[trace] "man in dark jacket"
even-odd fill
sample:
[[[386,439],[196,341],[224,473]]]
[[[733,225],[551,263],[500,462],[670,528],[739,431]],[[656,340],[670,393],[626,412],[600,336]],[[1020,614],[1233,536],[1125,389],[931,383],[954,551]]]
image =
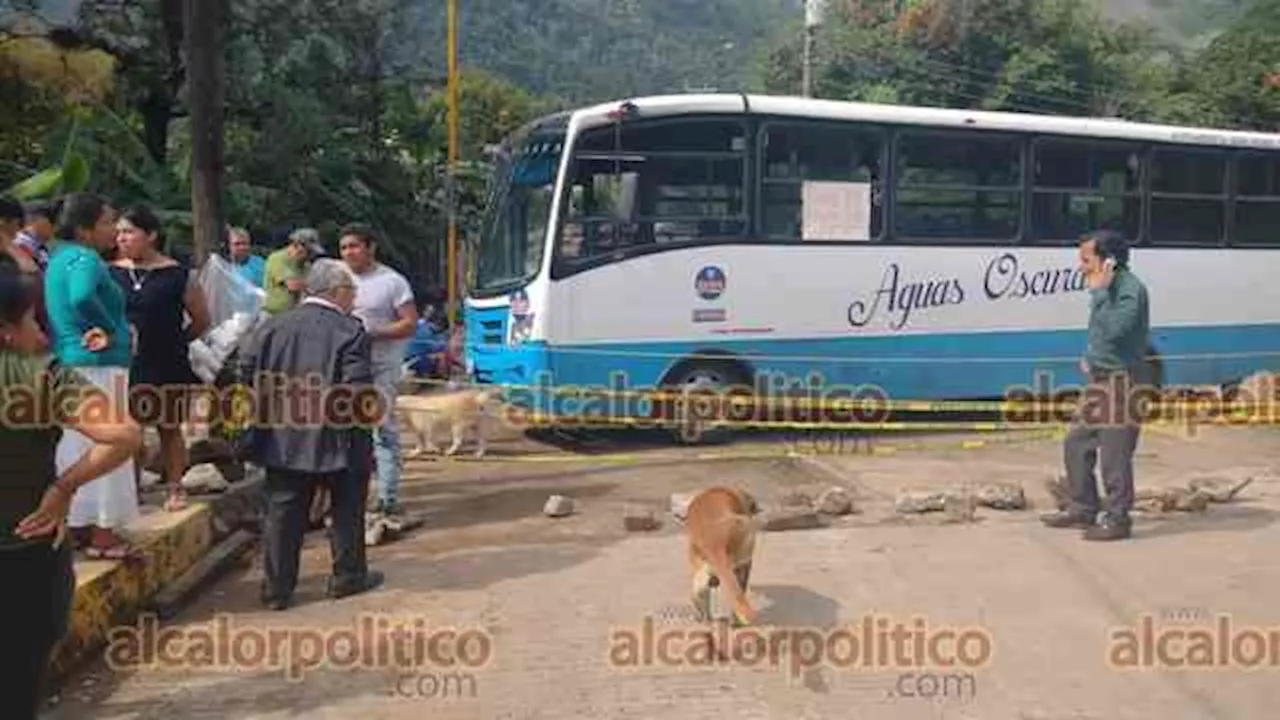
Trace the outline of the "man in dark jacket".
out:
[[[306,280],[306,297],[299,305],[267,320],[246,345],[239,367],[241,381],[252,386],[254,416],[242,444],[245,458],[266,468],[267,509],[263,540],[264,566],[263,603],[276,610],[288,608],[297,580],[300,554],[313,493],[320,487],[328,490],[332,499],[331,547],[334,573],[329,582],[329,596],[339,598],[372,589],[382,583],[383,574],[367,569],[363,524],[368,479],[372,468],[372,428],[377,426],[384,410],[372,381],[370,339],[359,320],[349,314],[355,298],[355,279],[340,262],[320,259],[310,268]]]
[[[1139,437],[1140,425],[1135,399],[1141,388],[1152,381],[1148,358],[1150,320],[1147,288],[1128,267],[1129,253],[1124,237],[1110,231],[1101,231],[1083,237],[1080,247],[1081,263],[1090,287],[1090,310],[1087,351],[1080,365],[1090,384],[1081,400],[1078,416],[1065,441],[1064,456],[1071,502],[1063,511],[1042,518],[1050,528],[1084,528],[1086,540],[1114,540],[1128,538],[1131,532],[1130,512],[1134,501],[1133,457]],[[1098,522],[1100,504],[1094,471],[1099,455],[1108,504],[1107,510]]]

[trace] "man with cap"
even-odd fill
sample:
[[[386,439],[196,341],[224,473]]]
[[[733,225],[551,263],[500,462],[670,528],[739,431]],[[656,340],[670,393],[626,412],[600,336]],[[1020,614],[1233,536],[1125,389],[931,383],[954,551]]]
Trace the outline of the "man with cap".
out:
[[[304,279],[309,260],[323,254],[323,249],[319,246],[319,232],[310,228],[300,228],[290,234],[284,246],[271,253],[266,260],[264,272],[263,288],[267,294],[264,309],[268,314],[278,314],[296,305],[300,299],[305,285]]]

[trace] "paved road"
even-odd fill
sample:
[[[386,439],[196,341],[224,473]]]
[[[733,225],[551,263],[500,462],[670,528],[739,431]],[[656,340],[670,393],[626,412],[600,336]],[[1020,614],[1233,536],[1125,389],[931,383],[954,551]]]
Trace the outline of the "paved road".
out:
[[[389,665],[357,670],[314,669],[292,682],[278,670],[219,672],[196,668],[114,672],[98,667],[70,687],[48,718],[307,718],[664,719],[757,718],[1059,720],[1266,718],[1280,706],[1279,562],[1280,432],[1224,428],[1187,439],[1168,433],[1147,435],[1139,457],[1140,485],[1175,485],[1204,470],[1259,477],[1238,503],[1212,506],[1206,514],[1142,519],[1133,542],[1086,544],[1073,532],[1044,529],[1032,512],[981,511],[975,524],[944,524],[932,517],[895,517],[890,500],[904,487],[950,487],[995,480],[1016,480],[1043,506],[1042,478],[1057,471],[1060,449],[1051,441],[883,456],[751,459],[746,448],[736,460],[698,461],[692,450],[636,451],[639,462],[573,459],[413,465],[409,494],[414,506],[428,512],[428,527],[410,538],[370,551],[374,564],[388,573],[388,584],[377,593],[336,602],[320,599],[327,556],[321,536],[310,539],[300,605],[286,613],[267,613],[255,607],[257,568],[227,577],[174,623],[189,631],[228,612],[240,627],[317,629],[329,633],[352,626],[362,612],[424,620],[425,630],[477,628],[490,637],[492,663],[466,676],[431,667],[412,677]],[[789,654],[780,654],[781,666],[621,666],[610,663],[611,630],[641,631],[647,617],[658,631],[687,631],[687,583],[679,528],[668,521],[657,533],[628,534],[621,528],[621,508],[637,502],[660,508],[668,493],[694,489],[715,479],[744,483],[770,503],[791,491],[815,492],[837,481],[853,489],[859,511],[822,529],[765,534],[751,583],[764,628],[815,628],[847,653],[850,641],[834,632],[876,615],[909,628],[918,616],[934,632],[970,628],[967,650],[977,653],[990,641],[990,660],[971,669],[811,667],[789,672]],[[1109,631],[1153,614],[1157,630],[1213,624],[1223,612],[1250,653],[1248,630],[1269,628],[1275,638],[1259,670],[1223,666],[1215,648],[1205,656],[1218,667],[1121,671],[1108,664]],[[557,521],[540,516],[542,501],[553,492],[578,500],[578,514]]]

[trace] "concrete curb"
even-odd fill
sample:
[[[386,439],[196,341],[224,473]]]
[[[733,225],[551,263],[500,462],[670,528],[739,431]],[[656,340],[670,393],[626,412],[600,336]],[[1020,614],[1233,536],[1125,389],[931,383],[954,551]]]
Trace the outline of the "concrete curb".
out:
[[[147,599],[178,578],[201,558],[214,544],[211,507],[206,502],[193,502],[188,509],[172,513],[157,511],[146,514],[128,529],[128,535],[143,555],[139,560],[126,562],[111,560],[84,560],[77,557],[75,562],[76,590],[67,633],[52,652],[49,682],[59,682],[107,643],[114,627],[131,624]]]
[[[223,493],[208,499],[192,499],[188,508],[174,513],[153,508],[127,529],[127,534],[143,556],[137,561],[89,560],[77,555],[75,562],[76,590],[66,634],[55,647],[51,655],[48,684],[54,687],[110,643],[113,628],[135,624],[141,613],[153,611],[154,602],[164,596],[164,590],[180,582],[201,564],[219,543],[246,525],[251,525],[262,481],[239,482]]]

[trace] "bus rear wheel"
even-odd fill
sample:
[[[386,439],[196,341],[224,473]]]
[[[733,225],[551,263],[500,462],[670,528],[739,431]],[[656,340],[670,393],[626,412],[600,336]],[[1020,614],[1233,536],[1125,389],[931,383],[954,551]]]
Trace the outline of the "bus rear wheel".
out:
[[[662,418],[672,423],[671,429],[678,443],[685,445],[719,444],[725,442],[732,436],[734,428],[728,410],[728,389],[748,385],[749,375],[745,367],[731,359],[694,359],[683,361],[671,370],[661,388],[665,395],[662,402],[655,405],[661,409]]]

